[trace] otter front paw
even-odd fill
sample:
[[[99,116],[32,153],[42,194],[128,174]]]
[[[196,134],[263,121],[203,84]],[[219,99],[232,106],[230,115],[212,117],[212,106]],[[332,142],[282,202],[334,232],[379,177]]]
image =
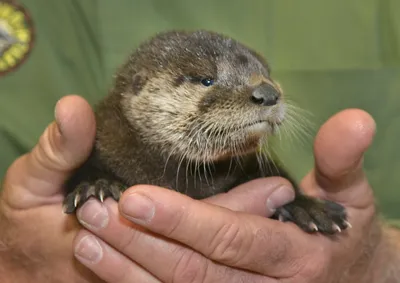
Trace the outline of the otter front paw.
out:
[[[126,186],[116,181],[111,181],[104,179],[99,179],[94,182],[82,182],[70,193],[65,197],[63,205],[65,213],[70,214],[76,211],[76,209],[83,205],[90,197],[94,197],[103,202],[107,197],[111,197],[118,202],[122,193],[126,188]]]
[[[334,234],[352,226],[347,220],[347,215],[344,207],[334,202],[326,200],[322,200],[302,195],[298,195],[293,202],[287,204],[282,207],[277,209],[273,217],[283,222],[288,221],[293,222],[303,230],[310,233],[319,231],[326,234]]]

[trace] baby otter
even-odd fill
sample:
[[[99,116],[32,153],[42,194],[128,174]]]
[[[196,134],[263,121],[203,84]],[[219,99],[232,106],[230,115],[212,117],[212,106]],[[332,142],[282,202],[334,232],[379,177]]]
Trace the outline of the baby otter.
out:
[[[72,213],[92,196],[100,200],[110,197],[118,201],[122,192],[134,184],[150,184],[176,190],[198,200],[223,192],[252,179],[268,176],[283,176],[291,180],[296,190],[296,200],[276,210],[274,218],[295,223],[306,232],[320,232],[333,234],[347,228],[346,213],[342,206],[332,202],[320,200],[303,195],[285,171],[274,164],[260,152],[268,137],[274,133],[284,120],[286,107],[281,88],[271,77],[269,66],[262,56],[232,38],[213,32],[200,30],[195,32],[181,31],[163,32],[141,44],[117,73],[114,86],[108,95],[96,107],[97,132],[95,145],[91,156],[76,172],[66,184],[67,194],[64,203],[65,213]]]

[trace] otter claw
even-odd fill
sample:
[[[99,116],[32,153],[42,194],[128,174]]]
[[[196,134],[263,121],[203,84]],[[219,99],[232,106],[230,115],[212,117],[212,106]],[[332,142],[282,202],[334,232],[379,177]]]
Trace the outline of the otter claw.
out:
[[[105,199],[110,197],[117,201],[119,200],[122,193],[126,187],[125,185],[116,181],[104,179],[99,179],[94,182],[81,182],[73,191],[68,194],[64,200],[64,206],[65,204],[64,212],[68,214],[72,213],[81,206],[89,199],[93,197],[104,203]]]
[[[101,190],[99,192],[99,200],[102,202],[104,202],[104,192],[105,191]]]
[[[342,222],[347,226],[345,227],[351,229],[352,227],[351,223],[345,220]]]
[[[294,201],[283,206],[277,209],[273,217],[280,220],[293,222],[302,229],[307,232],[312,233],[317,232],[329,234],[333,234],[342,232],[342,230],[346,229],[347,217],[345,209],[340,205],[333,202],[314,198],[303,195],[298,195]]]
[[[78,206],[80,199],[81,198],[79,194],[76,194],[74,200],[74,207],[76,208]]]
[[[315,223],[311,222],[309,225],[310,229],[315,232],[319,232],[317,231],[319,230]]]
[[[340,233],[342,232],[341,228],[336,224],[333,224],[333,230]]]

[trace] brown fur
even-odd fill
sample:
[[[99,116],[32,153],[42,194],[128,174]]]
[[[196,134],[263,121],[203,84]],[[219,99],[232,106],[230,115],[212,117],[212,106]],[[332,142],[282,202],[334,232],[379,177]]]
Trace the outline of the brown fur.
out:
[[[72,212],[91,196],[111,196],[118,200],[118,193],[135,184],[152,184],[176,190],[195,198],[202,198],[227,191],[236,185],[258,177],[275,175],[288,176],[283,170],[273,165],[259,151],[267,139],[284,120],[285,104],[280,86],[270,76],[270,70],[265,60],[259,54],[229,37],[207,31],[187,32],[177,32],[173,31],[160,34],[141,45],[128,59],[116,75],[114,87],[108,96],[100,102],[96,109],[97,127],[96,143],[91,157],[76,173],[67,184],[68,196],[66,200],[67,212]],[[274,93],[277,104],[267,106],[252,97],[256,91]],[[213,79],[214,85],[204,86],[201,81],[208,78]],[[311,220],[306,219],[303,229],[310,230]],[[283,215],[288,219],[296,221],[291,213]],[[326,225],[325,230],[332,230],[333,221]],[[267,84],[272,87],[262,89]],[[273,172],[265,168],[274,168]]]

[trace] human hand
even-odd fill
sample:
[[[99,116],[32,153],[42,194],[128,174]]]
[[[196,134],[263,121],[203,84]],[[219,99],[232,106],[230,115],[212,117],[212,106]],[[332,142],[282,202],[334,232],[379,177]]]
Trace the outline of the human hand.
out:
[[[376,215],[373,194],[362,169],[363,155],[371,143],[375,130],[375,123],[369,115],[359,110],[346,110],[336,115],[326,122],[320,130],[315,142],[315,168],[304,178],[302,186],[308,194],[339,202],[346,207],[353,228],[345,231],[333,238],[318,234],[307,234],[291,223],[282,223],[266,218],[265,204],[269,194],[262,195],[263,190],[257,190],[257,183],[253,183],[254,191],[250,191],[247,183],[230,194],[222,195],[203,201],[194,200],[173,191],[150,186],[136,186],[125,192],[120,201],[119,210],[115,202],[108,200],[102,205],[92,200],[77,213],[81,221],[89,231],[82,230],[74,243],[78,259],[107,282],[137,282],[136,270],[145,270],[153,275],[140,277],[141,282],[330,282],[384,282],[381,273],[385,271],[382,262],[382,230]],[[90,259],[82,259],[82,254],[90,255]],[[275,183],[283,181],[273,177]],[[256,180],[252,182],[267,182],[266,180]],[[118,211],[126,217],[121,218]]]
[[[76,219],[62,213],[62,202],[63,198],[62,185],[72,170],[85,160],[91,151],[95,133],[95,122],[93,113],[90,107],[82,98],[74,96],[66,96],[57,104],[55,114],[57,123],[53,122],[49,125],[32,151],[18,158],[10,167],[4,179],[3,188],[0,198],[0,282],[4,283],[35,282],[103,282],[91,272],[74,259],[73,252],[71,248],[73,240],[80,226]]]
[[[196,275],[196,270],[202,267],[196,265],[210,261],[191,249],[184,247],[180,244],[167,238],[153,234],[119,216],[118,205],[113,199],[106,199],[103,204],[94,199],[90,199],[77,211],[77,215],[83,225],[104,239],[108,239],[117,244],[113,247],[98,238],[94,239],[93,234],[85,230],[79,234],[74,244],[78,259],[106,281],[115,283],[124,282],[198,282],[191,277]],[[274,207],[278,207],[294,199],[294,193],[288,181],[280,178],[270,178],[268,179],[258,179],[239,186],[227,193],[208,198],[205,202],[229,208],[233,211],[240,211],[267,216],[271,216],[274,211]],[[182,265],[187,256],[194,258],[192,264],[187,271],[179,268],[175,272],[171,269],[179,258],[183,256]],[[228,272],[236,275],[232,268],[217,264],[219,273]],[[134,260],[127,257],[130,253],[135,253]],[[158,188],[168,194],[170,190]],[[142,265],[150,267],[148,272]],[[101,251],[92,250],[101,247]],[[125,251],[121,254],[118,250]],[[250,273],[244,271],[245,275]],[[216,278],[214,273],[212,279]],[[170,260],[171,255],[174,261]],[[129,248],[129,252],[124,250]]]

